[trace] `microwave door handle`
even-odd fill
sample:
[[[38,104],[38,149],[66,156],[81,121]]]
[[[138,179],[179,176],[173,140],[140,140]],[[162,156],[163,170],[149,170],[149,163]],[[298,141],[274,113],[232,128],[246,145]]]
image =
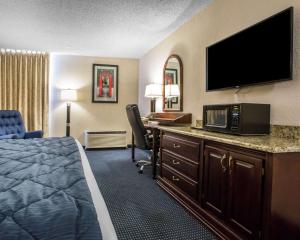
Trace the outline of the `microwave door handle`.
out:
[[[231,112],[229,106],[226,110],[226,129],[230,128],[229,127],[229,122],[231,113],[229,112]]]
[[[231,121],[231,109],[229,105],[227,108],[227,116],[226,129],[230,129]]]

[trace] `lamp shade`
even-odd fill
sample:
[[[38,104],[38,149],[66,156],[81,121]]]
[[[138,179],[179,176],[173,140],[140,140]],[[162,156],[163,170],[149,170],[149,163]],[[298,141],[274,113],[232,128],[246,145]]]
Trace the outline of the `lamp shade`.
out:
[[[61,100],[66,101],[76,101],[77,99],[77,91],[73,89],[65,89],[61,90]]]
[[[167,84],[169,85],[165,85],[165,97],[167,98],[178,97],[180,96],[180,92],[179,87],[177,84]]]
[[[160,84],[150,84],[146,86],[145,95],[145,97],[152,98],[157,98],[162,96],[162,85]]]

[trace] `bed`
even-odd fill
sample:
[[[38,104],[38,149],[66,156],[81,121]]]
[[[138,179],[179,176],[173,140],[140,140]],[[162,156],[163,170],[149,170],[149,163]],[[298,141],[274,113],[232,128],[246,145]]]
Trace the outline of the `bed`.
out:
[[[45,240],[50,239],[69,240],[74,239],[87,240],[117,240],[117,236],[109,215],[106,205],[98,187],[83,148],[78,141],[70,137],[54,138],[32,139],[27,140],[19,139],[0,140],[0,239]]]

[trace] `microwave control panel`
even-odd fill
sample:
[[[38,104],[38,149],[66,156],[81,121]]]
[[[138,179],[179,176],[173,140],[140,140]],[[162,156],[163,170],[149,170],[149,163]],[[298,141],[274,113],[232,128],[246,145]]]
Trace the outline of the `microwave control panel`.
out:
[[[231,129],[237,129],[239,127],[240,113],[240,107],[239,105],[235,105],[232,107],[231,116],[232,114],[231,121]]]

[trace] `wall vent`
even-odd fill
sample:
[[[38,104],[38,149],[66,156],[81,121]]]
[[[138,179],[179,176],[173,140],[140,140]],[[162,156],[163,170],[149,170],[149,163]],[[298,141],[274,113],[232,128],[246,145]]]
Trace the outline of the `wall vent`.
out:
[[[127,146],[126,135],[126,131],[85,131],[85,148],[87,149],[91,149],[112,148],[126,148]]]

